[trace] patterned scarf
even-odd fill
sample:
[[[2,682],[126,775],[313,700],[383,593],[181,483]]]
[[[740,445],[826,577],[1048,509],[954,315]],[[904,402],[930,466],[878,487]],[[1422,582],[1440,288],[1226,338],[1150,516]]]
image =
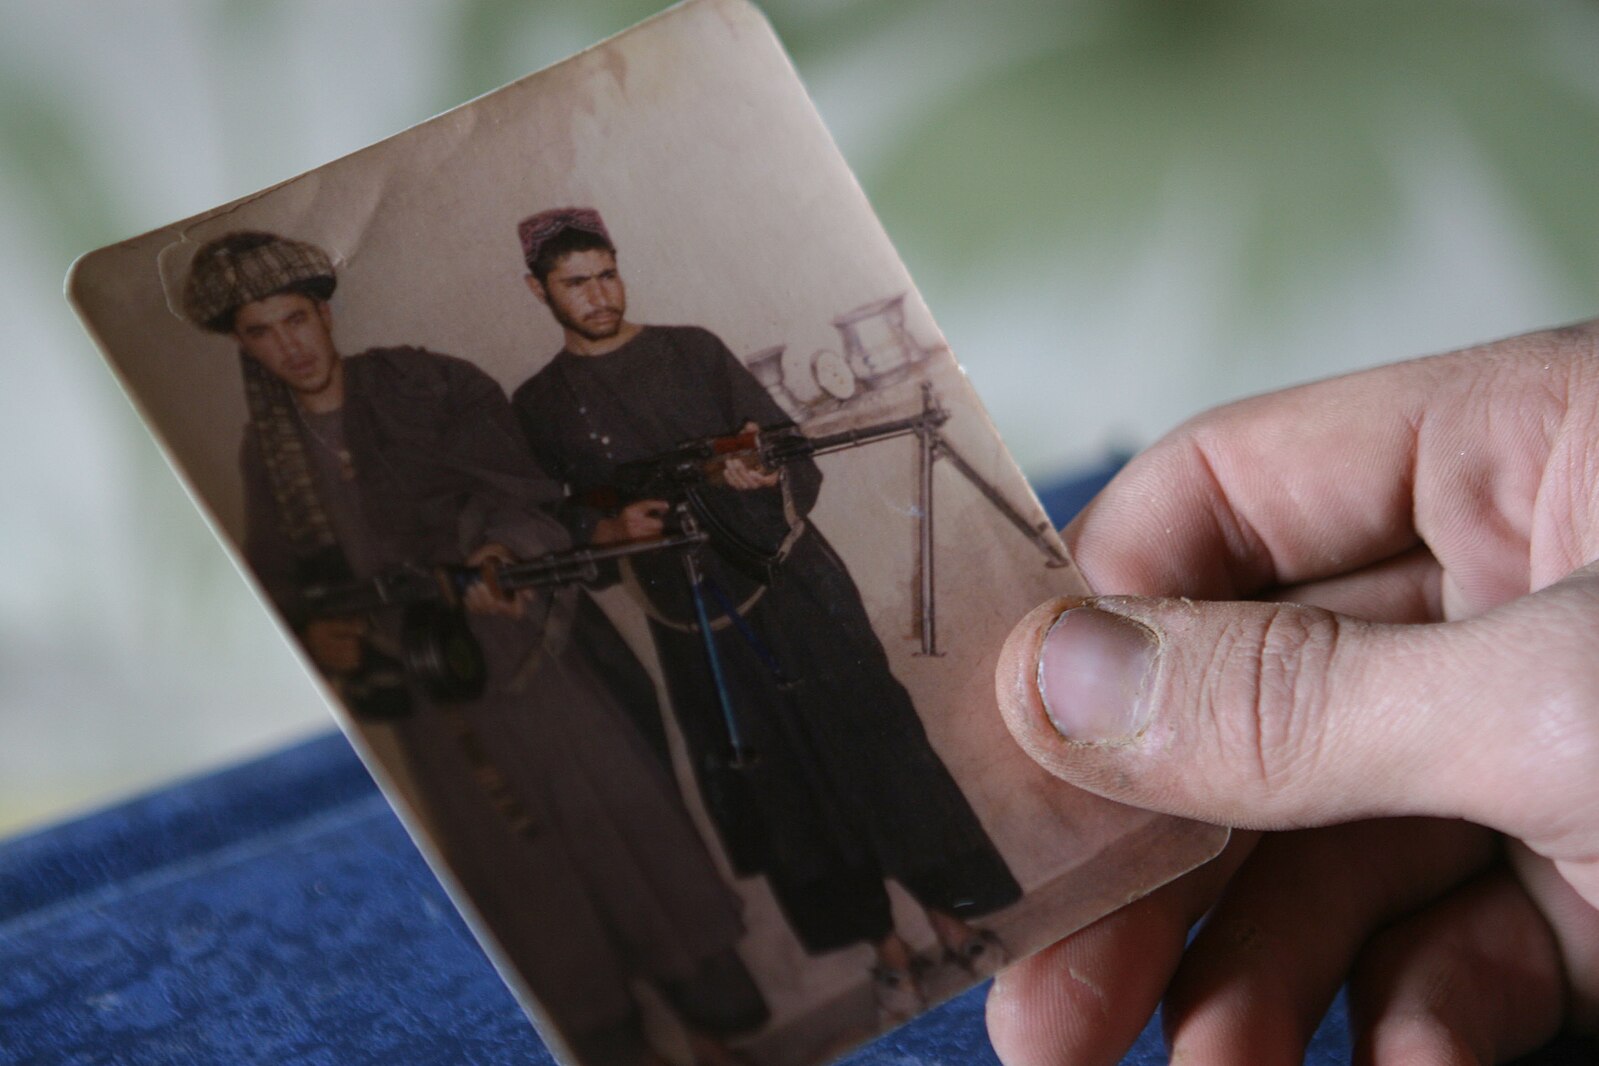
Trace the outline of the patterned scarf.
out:
[[[281,530],[302,560],[327,559],[333,551],[342,555],[331,521],[317,493],[311,463],[299,426],[300,420],[291,391],[255,359],[241,351],[240,355],[249,414],[257,436]]]

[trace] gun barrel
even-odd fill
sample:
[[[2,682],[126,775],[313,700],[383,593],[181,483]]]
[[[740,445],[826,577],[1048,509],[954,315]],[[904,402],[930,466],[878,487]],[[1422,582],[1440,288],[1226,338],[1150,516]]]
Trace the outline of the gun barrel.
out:
[[[569,583],[585,579],[603,563],[633,556],[701,545],[709,539],[705,532],[695,531],[671,534],[645,541],[632,541],[614,545],[552,553],[502,567],[499,576],[500,585],[508,591]],[[476,575],[476,569],[469,569],[469,573]]]
[[[947,414],[939,409],[906,418],[856,428],[816,437],[806,438],[805,456],[812,457],[923,431],[943,424],[947,419]]]
[[[456,565],[426,569],[413,565],[405,565],[361,581],[308,585],[301,590],[300,603],[313,619],[363,615],[383,608],[444,600],[454,601],[483,576],[480,568]],[[695,531],[672,534],[655,539],[600,547],[553,552],[502,567],[497,577],[501,588],[507,591],[569,584],[593,578],[601,564],[615,559],[704,544],[709,535]]]

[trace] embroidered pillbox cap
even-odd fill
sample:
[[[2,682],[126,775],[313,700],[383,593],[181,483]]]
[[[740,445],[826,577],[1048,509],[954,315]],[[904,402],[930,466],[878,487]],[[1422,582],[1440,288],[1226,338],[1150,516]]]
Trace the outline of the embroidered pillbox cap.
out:
[[[523,219],[518,225],[518,232],[525,262],[531,266],[545,243],[569,228],[581,230],[598,236],[608,244],[613,243],[599,213],[595,209],[584,207],[561,207],[543,211]]]

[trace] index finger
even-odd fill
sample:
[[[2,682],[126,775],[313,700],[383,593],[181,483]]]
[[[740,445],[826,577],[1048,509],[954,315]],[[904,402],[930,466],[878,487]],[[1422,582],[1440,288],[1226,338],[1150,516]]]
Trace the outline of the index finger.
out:
[[[1554,431],[1569,414],[1572,394],[1592,393],[1594,328],[1580,327],[1520,337],[1475,349],[1393,365],[1253,398],[1200,415],[1134,459],[1063,533],[1089,583],[1102,592],[1238,599],[1275,587],[1347,574],[1425,543],[1446,569],[1454,567],[1467,599],[1485,607],[1528,591],[1528,544]]]

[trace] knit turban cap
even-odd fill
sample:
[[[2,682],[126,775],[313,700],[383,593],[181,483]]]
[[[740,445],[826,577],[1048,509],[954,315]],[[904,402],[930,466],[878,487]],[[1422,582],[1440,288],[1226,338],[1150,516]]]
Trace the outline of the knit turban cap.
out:
[[[231,332],[235,312],[245,304],[290,290],[299,291],[324,301],[332,295],[337,281],[328,255],[315,245],[257,231],[235,231],[207,242],[195,253],[182,294],[183,315],[196,325],[214,332]]]
[[[517,225],[525,262],[531,267],[543,245],[549,240],[568,228],[575,228],[598,236],[608,244],[612,243],[600,214],[592,208],[576,207],[567,207],[546,210],[524,219]]]

